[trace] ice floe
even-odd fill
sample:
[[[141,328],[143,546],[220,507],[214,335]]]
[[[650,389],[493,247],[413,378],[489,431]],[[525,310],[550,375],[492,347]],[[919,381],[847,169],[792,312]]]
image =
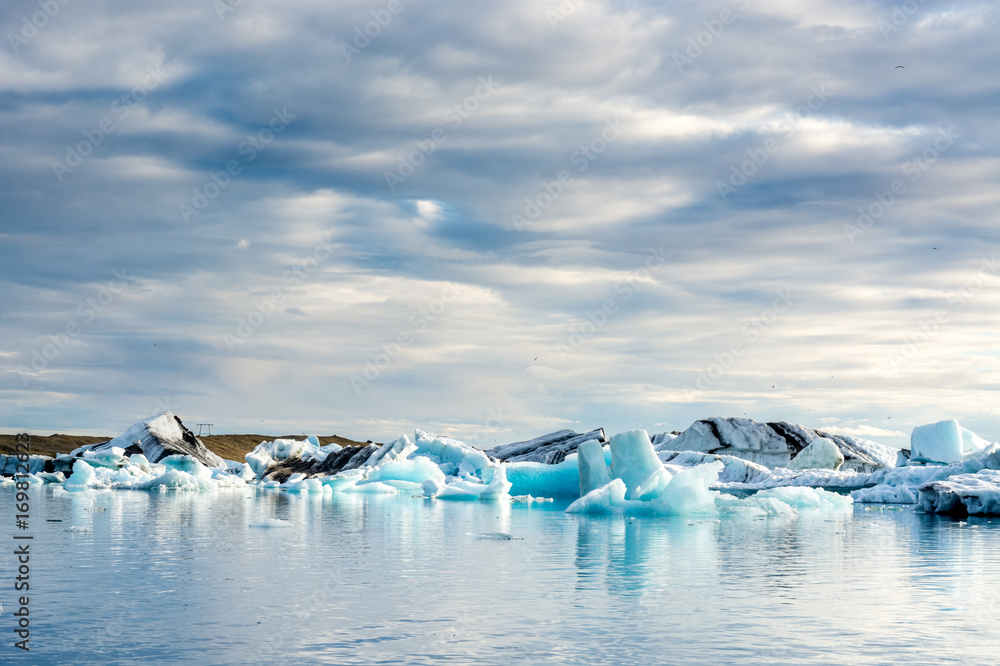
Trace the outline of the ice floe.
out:
[[[167,456],[178,454],[190,456],[209,467],[219,467],[224,465],[223,460],[208,448],[184,426],[181,419],[168,410],[157,415],[145,419],[133,425],[122,434],[107,442],[94,445],[87,445],[73,451],[70,455],[76,458],[87,452],[100,453],[120,449],[126,454],[141,453],[151,462],[157,463]]]
[[[413,439],[404,435],[389,443],[344,448],[336,444],[321,446],[317,438],[264,440],[241,461],[226,461],[207,450],[173,414],[166,412],[139,422],[114,439],[97,446],[80,447],[69,456],[20,460],[9,473],[31,472],[25,478],[32,484],[57,484],[70,493],[105,490],[204,491],[246,487],[306,495],[379,495],[423,498],[427,501],[516,501],[529,503],[558,497],[568,502],[571,513],[640,514],[699,516],[739,515],[758,517],[794,516],[803,511],[837,511],[856,503],[905,503],[925,512],[994,515],[1000,512],[1000,449],[952,420],[915,427],[909,451],[898,451],[867,440],[836,436],[784,422],[762,423],[746,419],[706,418],[682,433],[660,433],[651,438],[641,429],[606,436],[602,428],[582,433],[566,430],[484,451],[458,440],[415,429]]]

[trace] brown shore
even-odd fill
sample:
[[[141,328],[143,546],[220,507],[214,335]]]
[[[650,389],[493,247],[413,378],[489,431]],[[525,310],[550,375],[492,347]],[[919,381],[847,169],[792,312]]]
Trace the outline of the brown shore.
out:
[[[225,459],[242,461],[245,455],[262,442],[282,438],[302,440],[306,435],[287,435],[279,436],[248,434],[222,435],[202,436],[198,438],[213,452]],[[47,436],[30,435],[30,453],[34,455],[43,455],[54,456],[59,453],[69,453],[73,450],[87,444],[96,444],[109,441],[112,437],[54,434]],[[336,435],[330,436],[318,436],[321,445],[336,443],[342,446],[363,446],[368,442],[360,442]],[[0,434],[0,453],[15,453],[16,435]]]

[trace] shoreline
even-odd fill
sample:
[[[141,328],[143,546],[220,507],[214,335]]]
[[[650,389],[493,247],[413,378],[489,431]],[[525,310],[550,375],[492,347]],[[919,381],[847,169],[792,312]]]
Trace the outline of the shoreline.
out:
[[[308,435],[304,434],[275,436],[255,434],[225,434],[197,437],[201,442],[214,453],[225,459],[239,461],[263,441],[272,441],[276,439],[289,439],[304,440]],[[32,455],[54,456],[61,453],[67,454],[81,446],[106,442],[111,440],[115,436],[93,436],[55,433],[51,435],[30,435],[30,447]],[[322,446],[333,443],[346,447],[362,447],[371,442],[358,441],[337,435],[317,436]],[[16,434],[0,434],[0,451],[13,450],[16,444]]]

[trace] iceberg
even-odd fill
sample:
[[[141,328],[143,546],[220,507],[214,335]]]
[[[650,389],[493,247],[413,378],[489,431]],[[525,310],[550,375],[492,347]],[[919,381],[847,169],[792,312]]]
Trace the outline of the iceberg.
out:
[[[687,450],[729,455],[741,458],[773,468],[787,467],[793,457],[816,439],[822,438],[833,441],[844,457],[843,469],[861,472],[869,472],[883,468],[894,467],[897,456],[897,450],[866,439],[831,434],[782,421],[764,423],[745,418],[730,418],[715,417],[697,421],[677,437],[668,442],[671,449],[679,451]]]
[[[568,430],[484,451],[459,440],[416,429],[412,440],[404,434],[390,443],[359,446],[320,445],[318,438],[264,440],[240,461],[221,460],[217,465],[201,454],[172,452],[163,444],[186,436],[179,419],[167,411],[137,424],[115,440],[74,450],[74,456],[31,460],[31,484],[54,483],[71,492],[98,489],[203,491],[254,486],[260,489],[312,495],[341,493],[409,496],[469,501],[567,498],[570,512],[701,516],[719,513],[759,517],[791,516],[806,510],[840,510],[856,502],[916,504],[921,511],[991,515],[998,511],[1000,448],[950,420],[916,427],[911,438],[912,451],[899,451],[864,440],[832,436],[783,422],[761,423],[746,419],[705,419],[682,433],[659,433],[651,439],[645,430],[624,431],[606,439],[603,428],[581,434]],[[65,472],[46,470],[50,463],[65,465]],[[140,443],[118,447],[134,435]]]
[[[824,438],[817,438],[808,445],[792,458],[787,468],[793,470],[820,469],[827,469],[838,470],[846,460],[834,441]]]
[[[936,423],[915,427],[911,435],[911,446],[910,461],[917,462],[944,463],[945,464],[957,462],[974,455],[987,447],[989,443],[971,431],[961,427],[956,420],[944,420]]]
[[[83,460],[79,460],[74,463],[72,476],[63,483],[63,489],[70,492],[78,492],[86,490],[95,484],[96,480],[96,474],[93,467]]]
[[[598,440],[590,440],[579,445],[577,452],[578,457],[579,495],[583,497],[593,490],[605,486],[612,481],[611,473],[605,458],[604,448]]]
[[[623,481],[626,487],[625,498],[629,500],[636,499],[641,500],[659,497],[672,478],[656,454],[645,430],[638,430],[615,434],[609,442],[612,458],[610,475]]]
[[[920,501],[924,511],[938,512],[939,503],[930,500],[934,491],[929,491],[927,502],[921,501],[921,489],[952,478],[974,475],[984,470],[1000,470],[1000,446],[992,444],[975,455],[964,460],[946,465],[937,464],[919,465],[913,464],[874,474],[870,478],[871,487],[861,488],[851,493],[857,502],[880,503],[900,503],[915,504]],[[984,476],[981,480],[989,482],[988,478]],[[944,490],[948,486],[936,486]]]
[[[566,457],[563,461],[553,464],[548,464],[537,462],[516,462],[503,464],[507,477],[512,485],[511,494],[553,498],[558,497],[575,498],[580,496],[580,475],[578,463],[578,455],[574,453]]]
[[[151,462],[158,463],[165,457],[176,454],[189,455],[208,467],[222,467],[225,463],[220,457],[210,450],[185,427],[179,417],[167,410],[155,416],[149,417],[131,426],[122,434],[109,441],[100,444],[83,446],[73,451],[70,455],[74,457],[94,456],[114,452],[117,448],[119,456],[141,453]]]
[[[995,516],[1000,515],[1000,470],[992,469],[983,469],[976,473],[956,475],[920,486],[916,510],[931,513],[943,513],[963,515],[984,515]]]
[[[712,489],[727,466],[717,455],[713,460],[704,454],[689,452],[669,456],[670,460],[691,463],[687,465],[672,465],[676,471],[669,471],[659,457],[645,431],[632,431],[613,436],[609,443],[613,463],[602,472],[603,457],[600,445],[583,444],[578,451],[581,491],[588,490],[565,510],[570,513],[636,515],[715,516],[722,510],[728,514],[757,517],[778,516],[795,516],[802,509],[842,510],[852,505],[852,498],[818,489],[806,488],[782,488],[759,492],[753,497],[743,499]],[[614,475],[611,480],[602,484],[595,483],[606,474]]]
[[[486,452],[491,456],[505,462],[535,462],[549,464],[556,464],[563,461],[566,457],[578,449],[584,442],[596,441],[602,444],[608,442],[602,427],[582,434],[570,430],[562,430],[551,433],[526,441],[513,443],[496,447]]]

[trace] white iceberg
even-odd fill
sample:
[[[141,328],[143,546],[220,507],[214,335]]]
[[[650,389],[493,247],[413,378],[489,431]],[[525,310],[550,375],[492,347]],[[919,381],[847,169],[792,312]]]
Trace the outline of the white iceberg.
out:
[[[961,427],[957,421],[952,419],[915,427],[911,435],[911,453],[910,458],[911,462],[950,463],[959,462],[985,449],[990,443],[980,437],[971,431]]]
[[[932,513],[950,513],[962,515],[1000,515],[1000,470],[992,469],[985,469],[972,474],[962,474],[949,477],[943,480],[933,481],[920,487],[917,510]]]
[[[793,470],[822,469],[838,470],[844,462],[845,458],[838,447],[832,440],[825,438],[817,438],[793,457],[786,468]]]

